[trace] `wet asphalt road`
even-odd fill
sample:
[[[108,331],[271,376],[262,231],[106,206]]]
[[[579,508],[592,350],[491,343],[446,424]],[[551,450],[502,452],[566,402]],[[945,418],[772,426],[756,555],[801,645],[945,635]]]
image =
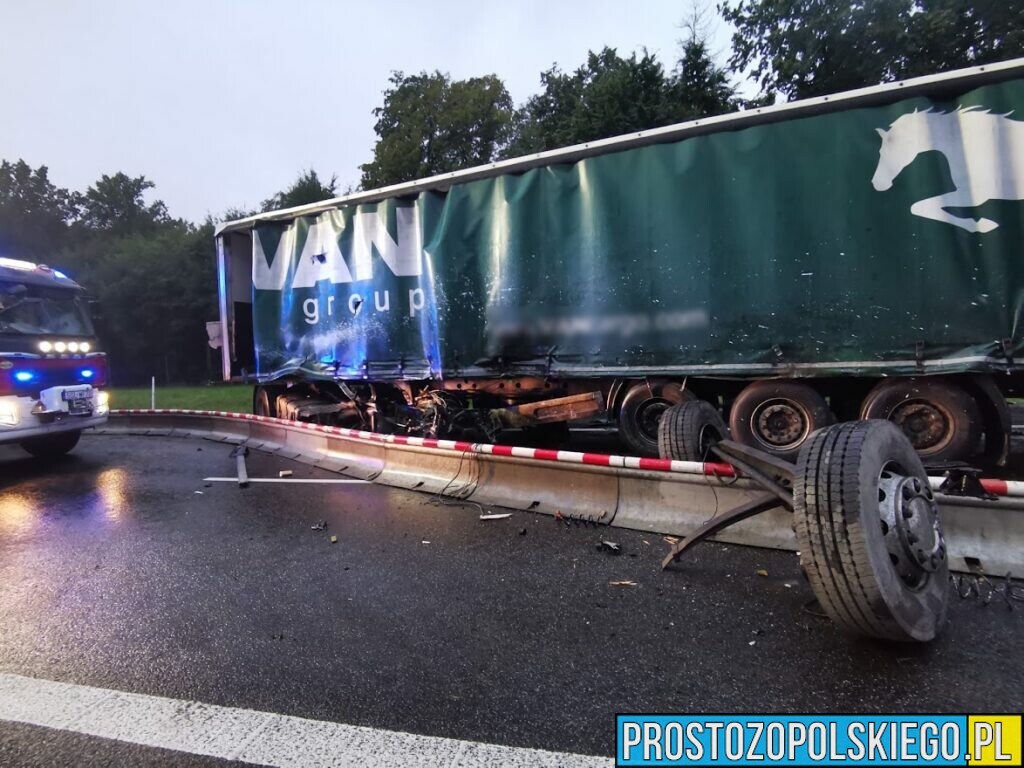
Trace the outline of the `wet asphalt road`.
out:
[[[950,627],[938,641],[926,647],[894,646],[844,637],[806,605],[812,598],[792,554],[715,544],[701,545],[683,567],[663,574],[658,564],[668,546],[657,535],[567,525],[545,516],[517,512],[508,520],[481,522],[473,506],[439,506],[427,495],[369,485],[204,484],[203,477],[234,474],[228,446],[202,440],[86,436],[70,459],[52,469],[0,448],[0,672],[393,730],[569,752],[612,755],[615,712],[944,712],[1020,710],[1024,691],[1023,611],[953,600]],[[0,721],[0,765],[215,765],[222,761]],[[337,476],[277,457],[252,454],[247,462],[250,476],[274,477],[287,467],[299,478]],[[617,557],[595,549],[602,537],[620,542],[625,553]],[[616,580],[635,580],[636,587],[610,586]],[[320,519],[327,522],[326,532],[310,529]]]

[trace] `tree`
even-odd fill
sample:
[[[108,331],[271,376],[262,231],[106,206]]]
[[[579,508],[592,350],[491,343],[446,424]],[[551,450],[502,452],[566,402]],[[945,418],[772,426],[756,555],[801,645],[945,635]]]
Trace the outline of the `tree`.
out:
[[[701,10],[695,9],[691,17],[684,25],[684,38],[679,41],[681,53],[668,86],[668,116],[676,122],[735,111],[739,105],[735,88],[726,69],[716,63],[709,47],[709,31]]]
[[[624,58],[607,46],[599,52],[589,52],[586,63],[571,73],[564,73],[556,65],[541,74],[542,92],[530,98],[517,114],[515,138],[506,151],[505,156],[515,156],[547,150],[671,124],[694,118],[736,110],[738,106],[728,73],[713,61],[698,17],[686,27],[688,35],[681,42],[681,57],[672,73],[667,75],[655,56],[646,51]]]
[[[750,71],[766,96],[780,94],[789,100],[817,96],[919,75],[943,71],[1010,58],[1024,53],[1024,0],[803,0],[724,0],[718,8],[725,19],[735,26],[730,66],[735,73]]]
[[[263,201],[261,208],[264,212],[319,202],[336,197],[337,176],[332,174],[330,182],[326,184],[322,183],[314,169],[301,172],[289,188],[274,195]]]
[[[511,99],[502,81],[495,74],[453,81],[449,75],[437,71],[407,76],[395,71],[389,80],[391,86],[384,93],[384,106],[375,109],[377,140],[372,161],[361,166],[363,189],[372,189],[493,161],[508,140],[514,112]]]
[[[640,57],[635,52],[628,58],[620,57],[614,48],[606,47],[599,52],[588,51],[587,61],[572,73],[563,73],[556,64],[541,74],[542,92],[529,99],[517,114],[516,136],[505,155],[514,156],[547,150],[672,123],[666,108],[666,77],[662,66],[655,57],[645,51]]]
[[[9,162],[0,160],[0,255],[50,261],[54,252],[67,242],[69,222],[77,216],[77,209],[73,195],[66,189],[57,187],[50,182],[46,165],[33,169],[24,161]]]
[[[158,225],[169,221],[165,204],[159,200],[147,205],[144,200],[144,194],[156,185],[143,176],[130,177],[121,171],[112,176],[104,175],[82,195],[78,196],[77,201],[81,209],[81,224],[89,230],[116,234],[137,233],[151,231]]]

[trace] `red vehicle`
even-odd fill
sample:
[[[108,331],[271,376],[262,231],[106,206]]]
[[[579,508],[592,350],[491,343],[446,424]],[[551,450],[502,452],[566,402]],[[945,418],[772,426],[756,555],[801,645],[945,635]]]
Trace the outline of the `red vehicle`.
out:
[[[107,383],[107,357],[100,349],[80,286],[58,270],[18,259],[0,257],[0,444],[17,443],[34,456],[55,457],[68,453],[77,443],[83,429],[105,424],[109,412],[108,393],[102,389]]]

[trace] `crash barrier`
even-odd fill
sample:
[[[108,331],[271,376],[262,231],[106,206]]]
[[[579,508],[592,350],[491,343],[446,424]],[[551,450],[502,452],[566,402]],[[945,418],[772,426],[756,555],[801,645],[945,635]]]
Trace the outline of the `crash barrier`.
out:
[[[681,537],[689,536],[708,520],[753,499],[762,489],[740,476],[729,464],[676,461],[389,435],[246,414],[183,410],[113,410],[108,424],[94,432],[213,439],[280,455],[363,480],[472,502]],[[937,494],[953,571],[1024,574],[1024,482],[984,479],[982,488],[999,498],[991,500]],[[744,520],[715,535],[717,541],[795,551],[796,545],[790,513],[781,508]],[[930,483],[937,492],[943,479],[933,477]]]

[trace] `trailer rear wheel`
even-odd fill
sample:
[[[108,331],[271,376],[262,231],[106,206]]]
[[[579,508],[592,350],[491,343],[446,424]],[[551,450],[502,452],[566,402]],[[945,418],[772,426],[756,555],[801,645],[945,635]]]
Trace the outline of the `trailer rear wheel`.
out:
[[[664,412],[658,427],[658,437],[659,457],[665,459],[687,461],[706,461],[711,446],[728,436],[728,432],[724,421],[716,408],[711,404],[702,400],[693,400],[672,406]]]
[[[20,444],[23,449],[33,456],[43,459],[54,459],[69,453],[77,444],[81,436],[81,430],[75,430],[23,440]]]
[[[815,389],[801,382],[767,380],[750,383],[735,400],[730,410],[730,431],[734,440],[784,459],[794,461],[807,438],[815,431],[832,423],[834,418],[825,400]]]
[[[628,391],[621,404],[618,416],[619,436],[628,447],[635,453],[642,456],[658,456],[658,425],[663,415],[670,406],[694,399],[693,394],[686,390],[677,382],[656,381],[635,383]]]
[[[945,379],[908,378],[887,380],[880,383],[866,397],[861,410],[861,419],[883,419],[891,421],[901,428],[925,462],[967,461],[974,457],[980,448],[982,425],[980,408],[974,398],[958,385]]]
[[[935,501],[920,459],[900,429],[890,422],[874,420],[839,424],[813,434],[800,451],[794,486],[794,519],[801,564],[824,611],[843,629],[851,633],[898,641],[930,641],[944,624],[949,596],[946,550]]]

